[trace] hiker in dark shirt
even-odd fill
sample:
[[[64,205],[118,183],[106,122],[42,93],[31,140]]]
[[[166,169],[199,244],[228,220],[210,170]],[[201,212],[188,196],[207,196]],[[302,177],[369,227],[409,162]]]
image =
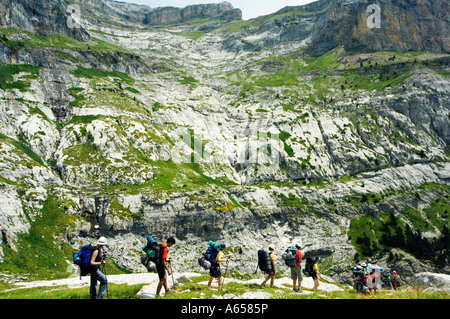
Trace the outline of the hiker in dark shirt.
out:
[[[93,251],[89,266],[89,271],[91,279],[90,282],[90,299],[102,299],[107,289],[107,279],[105,275],[100,271],[100,266],[106,264],[106,259],[107,253],[105,252],[103,256],[101,251],[107,243],[106,237],[101,237],[97,242],[97,248]],[[97,281],[101,282],[100,283],[98,294],[97,293]]]

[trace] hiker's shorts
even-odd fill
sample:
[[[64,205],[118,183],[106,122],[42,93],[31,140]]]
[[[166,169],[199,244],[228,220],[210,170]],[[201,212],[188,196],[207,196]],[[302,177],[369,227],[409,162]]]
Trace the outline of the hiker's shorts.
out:
[[[267,275],[275,275],[275,271],[273,270],[268,270],[267,272],[267,270],[263,272]]]
[[[161,280],[162,282],[165,278],[166,273],[164,265],[161,263],[159,264],[157,264],[156,267],[158,274],[160,282]]]
[[[303,276],[301,268],[301,266],[297,266],[293,267],[290,267],[291,271],[291,279],[296,280],[302,281],[303,280]]]
[[[220,268],[214,267],[212,266],[210,269],[210,276],[216,278],[222,277],[221,276],[221,272]]]

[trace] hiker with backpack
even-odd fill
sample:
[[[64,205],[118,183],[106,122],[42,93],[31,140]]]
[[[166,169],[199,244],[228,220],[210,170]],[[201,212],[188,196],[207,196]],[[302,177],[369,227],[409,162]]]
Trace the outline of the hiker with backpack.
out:
[[[286,265],[290,268],[291,272],[291,278],[293,281],[293,290],[297,292],[301,292],[301,285],[303,278],[302,272],[300,264],[302,263],[302,255],[300,249],[301,249],[300,245],[296,244],[295,246],[289,246],[286,250],[282,255],[282,259],[284,260]],[[296,287],[298,280],[298,288]]]
[[[171,260],[167,258],[168,252],[168,248],[172,247],[176,242],[173,237],[169,237],[166,242],[159,245],[159,258],[155,258],[156,269],[158,273],[159,279],[160,280],[158,284],[155,296],[158,298],[163,285],[166,293],[170,293],[171,291],[167,285],[167,277],[166,270],[169,276],[171,275],[171,271],[167,265]]]
[[[218,278],[218,283],[219,291],[223,289],[222,280],[222,275],[220,267],[220,263],[225,262],[230,262],[231,260],[224,257],[224,250],[226,249],[226,245],[224,244],[218,244],[220,245],[219,250],[216,257],[215,258],[213,263],[211,263],[210,272],[210,278],[208,282],[208,292],[211,288],[211,285],[214,278]]]
[[[319,270],[318,264],[320,260],[320,258],[319,257],[315,257],[312,276],[314,283],[313,291],[317,291],[317,290],[319,286],[319,279],[318,279],[320,276],[320,279],[324,280],[324,279],[320,273]]]
[[[392,280],[392,285],[395,290],[399,288],[402,283],[401,277],[398,275],[396,271],[393,271],[392,277],[391,282]]]
[[[90,299],[103,299],[104,294],[107,290],[107,279],[105,274],[100,270],[100,266],[106,264],[106,258],[107,254],[105,251],[102,256],[102,250],[107,243],[106,237],[100,237],[97,243],[96,248],[92,250],[92,253],[89,264],[90,284]],[[97,282],[100,282],[100,285],[98,293],[97,292]]]
[[[276,272],[275,265],[275,256],[273,252],[274,252],[275,247],[271,244],[269,247],[269,252],[267,258],[266,256],[267,254],[264,250],[265,255],[261,253],[261,255],[264,255],[264,258],[258,258],[263,260],[258,260],[259,268],[267,274],[267,276],[261,285],[265,286],[266,282],[270,279],[270,287],[272,288],[274,285],[274,280]],[[260,252],[259,252],[258,256],[260,256]]]
[[[302,269],[301,271],[302,255],[300,249],[301,249],[300,245],[296,244],[295,247],[296,248],[295,255],[295,266],[291,267],[290,266],[291,274],[291,278],[293,281],[293,290],[299,292],[301,292],[301,286],[303,278]],[[296,288],[297,284],[298,281],[298,288]]]

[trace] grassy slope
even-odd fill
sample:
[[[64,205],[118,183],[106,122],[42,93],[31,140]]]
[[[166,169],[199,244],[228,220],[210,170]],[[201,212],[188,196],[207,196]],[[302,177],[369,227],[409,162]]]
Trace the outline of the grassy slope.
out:
[[[283,288],[278,288],[262,287],[257,284],[250,284],[230,282],[225,282],[223,291],[217,291],[217,282],[213,282],[212,291],[207,291],[206,286],[198,283],[209,280],[209,275],[207,275],[191,278],[191,282],[182,285],[177,284],[173,294],[168,294],[160,299],[211,299],[212,295],[221,296],[228,294],[239,296],[247,292],[266,292],[272,294],[274,299],[382,299],[450,299],[450,294],[443,292],[425,292],[419,287],[414,287],[402,288],[396,291],[390,290],[381,290],[376,294],[367,295],[356,292],[354,289],[346,289],[342,291],[329,292],[321,291],[313,292],[309,289],[303,288],[304,294],[294,293],[288,284]],[[0,299],[89,299],[89,287],[80,288],[58,287],[43,287],[20,289],[15,288],[10,284],[0,284]],[[109,284],[108,295],[110,299],[135,299],[137,294],[144,284],[130,285],[124,284],[120,285],[114,284]]]

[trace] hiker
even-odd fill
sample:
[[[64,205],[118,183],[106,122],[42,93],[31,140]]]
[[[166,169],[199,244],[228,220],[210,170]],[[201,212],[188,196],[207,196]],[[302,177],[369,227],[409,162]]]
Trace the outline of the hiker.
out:
[[[90,299],[102,299],[107,289],[107,279],[104,273],[100,272],[100,266],[106,264],[106,258],[107,254],[105,251],[103,256],[101,251],[107,243],[106,237],[100,237],[97,243],[96,249],[92,253],[91,259],[89,265],[89,271],[91,279],[90,280]],[[97,293],[97,281],[101,282],[100,283],[98,294]]]
[[[360,265],[359,265],[353,269],[353,274],[355,278],[354,281],[354,288],[359,292],[366,292],[366,289],[368,292],[368,290],[366,286],[366,275],[362,266]]]
[[[395,290],[400,287],[400,286],[402,282],[401,278],[397,273],[396,271],[393,271],[392,278],[392,285]]]
[[[369,274],[369,270],[368,266],[364,261],[363,263],[362,261],[361,266],[363,269],[365,273],[365,274]]]
[[[272,269],[266,271],[267,276],[261,285],[265,287],[265,283],[270,279],[270,287],[272,288],[274,285],[274,280],[276,271],[275,266],[275,256],[273,252],[274,252],[275,247],[272,245],[270,245],[269,248],[269,252],[270,260],[272,265]]]
[[[373,289],[375,296],[377,293],[377,291],[380,279],[379,275],[376,271],[375,269],[371,269],[370,273],[367,277],[368,279],[368,283],[369,295]]]
[[[382,278],[383,282],[387,289],[391,289],[392,287],[392,283],[391,285],[392,280],[392,276],[390,272],[387,272],[386,274],[382,276]]]
[[[164,243],[159,244],[161,249],[162,249],[161,254],[161,258],[156,263],[156,269],[158,273],[159,279],[160,280],[157,287],[156,293],[155,297],[159,297],[160,292],[163,285],[166,293],[171,293],[171,289],[168,289],[167,282],[167,278],[166,269],[169,276],[171,275],[171,272],[167,264],[171,262],[171,260],[167,258],[168,252],[168,248],[173,246],[176,242],[174,238],[173,237],[169,237],[164,245]]]
[[[290,267],[291,273],[291,278],[293,281],[293,290],[299,292],[301,292],[301,285],[303,278],[302,269],[301,271],[302,255],[300,249],[301,249],[300,245],[296,244],[295,247],[297,249],[295,255],[295,265],[294,267]],[[296,288],[297,284],[297,280],[298,282],[298,288]]]
[[[314,283],[313,291],[317,291],[317,290],[319,286],[319,281],[318,277],[320,277],[320,279],[324,280],[321,274],[320,275],[318,264],[320,259],[319,257],[315,257],[315,261],[314,263],[312,276]]]
[[[220,269],[220,265],[219,263],[225,262],[229,262],[232,260],[224,258],[224,250],[226,249],[226,245],[224,244],[220,244],[220,248],[218,253],[213,264],[211,264],[210,273],[210,278],[208,282],[208,290],[210,290],[213,279],[217,277],[218,281],[219,290],[222,290],[222,274]]]

